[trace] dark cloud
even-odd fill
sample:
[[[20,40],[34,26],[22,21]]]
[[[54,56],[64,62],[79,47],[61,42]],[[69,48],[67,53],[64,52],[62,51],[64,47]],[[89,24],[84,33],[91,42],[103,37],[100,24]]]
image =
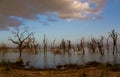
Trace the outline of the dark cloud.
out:
[[[89,18],[91,14],[95,16],[99,14],[104,7],[106,0],[0,0],[0,29],[7,29],[9,27],[16,27],[18,25],[22,24],[22,21],[19,20],[19,16],[21,18],[27,19],[31,19],[33,20],[38,18],[37,15],[38,14],[42,14],[46,16],[47,16],[48,20],[52,21],[56,21],[55,20],[53,17],[51,20],[51,14],[53,13],[60,18],[65,19],[87,19]],[[90,6],[91,3],[95,5],[95,7]],[[12,16],[14,17],[11,17]]]

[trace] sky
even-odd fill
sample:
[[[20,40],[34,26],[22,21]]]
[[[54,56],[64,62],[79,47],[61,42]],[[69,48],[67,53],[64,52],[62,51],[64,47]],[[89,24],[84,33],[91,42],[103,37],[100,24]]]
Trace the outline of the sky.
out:
[[[24,29],[22,28],[27,27],[29,31],[30,32],[34,32],[35,38],[39,41],[41,41],[43,39],[43,35],[46,34],[46,37],[50,40],[55,40],[53,39],[59,40],[63,39],[76,40],[83,38],[81,37],[89,38],[91,35],[97,38],[98,37],[101,35],[106,36],[108,35],[108,31],[109,32],[113,29],[115,29],[119,34],[120,32],[120,0],[0,0],[0,43],[4,42],[4,43],[8,44],[12,44],[8,40],[9,37],[12,37],[11,31],[17,28]]]

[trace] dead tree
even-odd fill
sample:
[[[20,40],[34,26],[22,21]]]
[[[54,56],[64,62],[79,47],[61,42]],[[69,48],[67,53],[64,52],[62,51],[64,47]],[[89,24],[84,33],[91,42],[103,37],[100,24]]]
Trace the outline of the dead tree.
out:
[[[110,35],[113,41],[113,55],[114,55],[115,50],[117,54],[118,49],[117,51],[117,44],[118,34],[119,33],[115,32],[114,28],[111,33],[110,31]]]
[[[13,43],[16,44],[19,50],[19,58],[21,58],[22,51],[26,46],[25,42],[31,37],[32,33],[28,33],[28,32],[29,31],[25,30],[22,32],[21,33],[19,29],[16,31],[11,33],[14,35],[14,38],[11,38],[10,36],[9,40]]]
[[[104,55],[104,50],[103,45],[104,47],[103,42],[104,37],[102,35],[101,38],[97,40],[98,49],[101,55]]]
[[[84,43],[83,38],[80,43],[80,47],[83,52],[83,54],[85,54],[84,45]]]
[[[68,40],[68,50],[71,50],[71,42],[72,41]]]
[[[90,50],[94,53],[95,53],[97,46],[97,44],[96,46],[97,42],[95,38],[91,38],[90,45]]]
[[[107,51],[108,53],[110,49],[109,40],[110,36],[109,35],[106,39],[106,43],[107,41],[106,46]]]
[[[87,42],[87,47],[90,52],[91,52],[91,49],[90,42]]]
[[[30,38],[25,42],[27,46],[27,48],[32,49],[34,54],[38,53],[37,52],[37,48],[39,47],[39,42],[38,44],[35,38],[33,33]]]
[[[37,49],[39,45],[35,39],[33,35],[32,42],[32,47],[35,54],[37,53]]]
[[[53,43],[51,40],[51,49],[54,50],[55,48],[55,44],[56,40],[57,39],[53,40]]]
[[[104,55],[104,46],[103,42],[104,38],[102,35],[100,39],[101,49],[101,55]]]
[[[76,44],[77,51],[81,51],[81,49],[80,44]]]
[[[46,35],[44,33],[43,44],[44,55],[47,54],[47,44]]]
[[[66,49],[66,43],[64,39],[63,39],[60,45],[60,48],[63,49],[64,52]]]

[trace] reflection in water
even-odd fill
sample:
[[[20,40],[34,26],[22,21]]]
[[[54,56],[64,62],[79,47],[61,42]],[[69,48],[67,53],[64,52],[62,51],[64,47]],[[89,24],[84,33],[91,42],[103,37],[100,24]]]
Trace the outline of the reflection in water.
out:
[[[24,65],[25,64],[28,62],[30,62],[29,65],[32,66],[39,68],[55,68],[57,64],[58,65],[71,64],[75,64],[75,63],[79,64],[83,64],[90,61],[96,61],[104,63],[109,62],[113,64],[119,63],[120,65],[120,53],[114,55],[113,56],[111,51],[111,53],[109,52],[108,54],[107,49],[105,52],[104,50],[104,55],[100,55],[100,53],[96,52],[97,53],[92,53],[87,50],[85,50],[85,54],[83,56],[82,52],[78,51],[80,52],[76,51],[70,51],[66,53],[62,52],[59,54],[53,54],[53,52],[49,51],[48,50],[46,55],[44,55],[44,52],[38,52],[38,54],[34,54],[29,52],[24,52],[22,53],[22,57],[24,61]],[[14,62],[15,62],[19,55],[19,53],[17,52],[8,52],[5,54],[4,55],[1,51],[0,54],[0,61],[4,60],[8,60]]]

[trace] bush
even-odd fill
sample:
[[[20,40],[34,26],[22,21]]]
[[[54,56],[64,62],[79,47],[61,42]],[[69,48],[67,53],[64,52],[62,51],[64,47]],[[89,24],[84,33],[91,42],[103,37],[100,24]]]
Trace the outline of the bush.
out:
[[[12,62],[8,61],[4,61],[3,59],[0,63],[0,66],[8,66],[12,64]]]

